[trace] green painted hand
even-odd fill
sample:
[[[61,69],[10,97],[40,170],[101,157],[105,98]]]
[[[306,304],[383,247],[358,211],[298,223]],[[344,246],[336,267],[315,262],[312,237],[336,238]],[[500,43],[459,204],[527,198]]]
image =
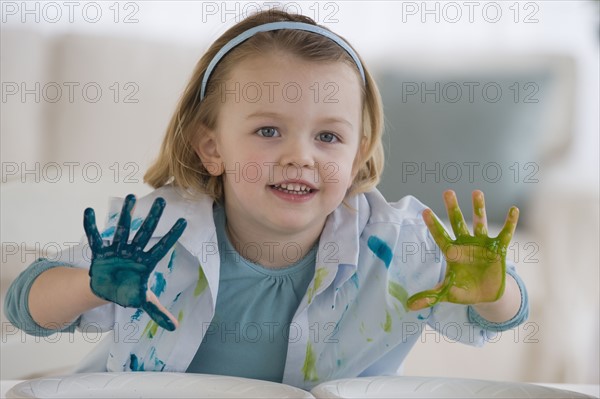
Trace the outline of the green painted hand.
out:
[[[483,192],[476,190],[472,193],[473,205],[473,222],[474,236],[469,233],[455,194],[451,189],[444,193],[444,201],[456,240],[452,240],[438,219],[430,209],[423,211],[423,218],[436,243],[440,248],[446,260],[447,266],[444,281],[430,290],[420,292],[410,297],[406,303],[411,310],[417,310],[432,306],[442,301],[463,304],[475,304],[485,302],[493,302],[501,298],[504,292],[506,269],[506,251],[515,230],[519,214],[518,209],[514,206],[510,208],[504,225],[498,236],[493,238],[488,236]]]
[[[147,217],[142,224],[132,241],[128,243],[131,221],[131,215],[135,202],[135,197],[130,194],[125,199],[113,239],[112,244],[104,244],[96,226],[95,214],[92,208],[86,208],[84,215],[84,227],[92,253],[92,260],[89,272],[91,290],[97,296],[125,307],[141,308],[160,326],[170,331],[174,330],[177,326],[177,319],[159,302],[157,297],[148,287],[148,280],[151,273],[158,263],[168,252],[182,234],[187,225],[185,219],[180,218],[166,235],[147,251],[143,251],[156,227],[166,205],[165,199],[159,198],[155,200]]]

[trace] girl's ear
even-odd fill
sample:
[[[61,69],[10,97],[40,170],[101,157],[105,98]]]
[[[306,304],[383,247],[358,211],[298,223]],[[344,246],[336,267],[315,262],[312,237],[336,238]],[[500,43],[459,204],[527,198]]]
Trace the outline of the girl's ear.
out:
[[[209,129],[205,126],[201,126],[197,134],[195,142],[193,145],[194,150],[200,159],[203,165],[212,176],[220,176],[224,171],[222,160],[219,152],[216,134],[213,130]]]

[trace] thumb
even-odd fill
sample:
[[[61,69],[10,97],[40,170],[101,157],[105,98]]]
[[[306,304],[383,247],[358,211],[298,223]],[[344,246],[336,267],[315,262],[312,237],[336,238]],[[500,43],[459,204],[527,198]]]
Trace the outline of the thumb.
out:
[[[174,331],[178,326],[178,321],[158,300],[158,299],[153,292],[149,290],[147,294],[146,302],[142,305],[142,309],[160,326],[165,329],[169,331]]]
[[[413,295],[407,299],[407,307],[411,310],[418,310],[433,306],[442,301],[446,300],[447,295],[454,282],[454,273],[452,272],[447,274],[443,282],[439,283],[437,286],[430,290],[423,291]]]
[[[408,298],[407,302],[407,306],[410,310],[414,311],[423,309],[429,307],[433,306],[442,300],[441,295],[441,290],[432,289],[434,290],[429,290],[420,292]]]

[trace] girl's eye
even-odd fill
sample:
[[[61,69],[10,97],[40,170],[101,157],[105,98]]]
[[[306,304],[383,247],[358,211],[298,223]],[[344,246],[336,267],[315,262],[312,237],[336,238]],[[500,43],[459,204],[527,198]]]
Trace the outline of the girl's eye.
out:
[[[264,127],[259,129],[258,128],[257,132],[260,136],[267,137],[274,137],[278,135],[279,135],[279,133],[276,128],[270,127]]]
[[[330,143],[338,141],[338,139],[336,135],[332,133],[326,132],[324,133],[320,133],[319,135],[319,139],[324,142]]]

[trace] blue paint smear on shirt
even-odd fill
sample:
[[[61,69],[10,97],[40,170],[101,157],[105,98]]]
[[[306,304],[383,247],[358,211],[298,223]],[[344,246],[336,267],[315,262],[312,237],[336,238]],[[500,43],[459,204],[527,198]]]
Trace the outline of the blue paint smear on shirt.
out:
[[[111,215],[110,214],[109,221],[117,220],[116,219],[119,214],[120,213],[115,213]]]
[[[350,305],[346,304],[345,308],[336,324],[334,328],[334,330],[333,334],[337,334],[338,330],[339,323],[342,321],[345,315],[348,310],[349,306]]]
[[[179,298],[182,293],[181,291],[180,294],[179,292],[173,300],[173,303],[175,303]]]
[[[174,249],[171,254],[171,256],[167,267],[170,274],[173,270],[174,262],[176,256],[176,252]]]
[[[358,276],[355,272],[351,277],[352,282],[353,282],[357,289],[359,288],[359,281]]]
[[[155,347],[152,347],[150,351],[150,360],[154,360],[154,364],[155,366],[154,370],[158,370],[163,371],[163,370],[165,367],[166,366],[164,362],[157,357],[156,356],[156,351]]]
[[[143,313],[143,310],[141,309],[137,309],[135,313],[132,315],[130,320],[131,322],[135,321],[139,321],[140,318]]]
[[[132,231],[138,230],[140,227],[144,219],[142,218],[135,218],[131,223],[130,227]]]
[[[164,291],[166,285],[166,281],[164,277],[163,273],[159,272],[155,273],[155,278],[153,283],[151,289],[158,298]]]
[[[391,249],[388,244],[377,236],[370,236],[368,240],[368,246],[371,251],[380,259],[384,262],[386,268],[389,268],[393,257],[393,253]]]
[[[104,238],[109,238],[113,236],[115,231],[115,226],[111,226],[109,227],[101,233],[101,237]]]
[[[427,315],[423,315],[419,313],[417,316],[418,319],[420,320],[424,320],[428,319],[431,315],[433,309],[431,308],[429,308]]]
[[[144,368],[144,364],[142,363],[140,364],[136,355],[135,354],[131,354],[130,357],[130,369],[133,371],[145,371]]]

